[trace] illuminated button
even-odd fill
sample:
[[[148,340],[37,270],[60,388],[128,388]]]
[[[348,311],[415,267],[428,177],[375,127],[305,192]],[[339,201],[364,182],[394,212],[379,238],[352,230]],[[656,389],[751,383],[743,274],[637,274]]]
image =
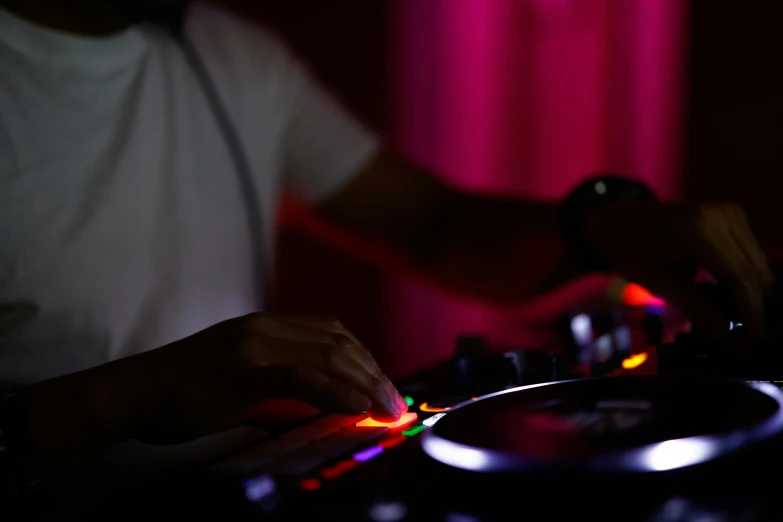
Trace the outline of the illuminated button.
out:
[[[366,462],[376,457],[385,451],[381,446],[373,446],[353,455],[353,459],[359,462]]]
[[[623,369],[630,370],[638,367],[648,360],[648,355],[646,352],[642,352],[628,357],[622,361],[622,365]]]
[[[411,429],[403,431],[402,435],[409,437],[413,436],[427,429],[427,425],[420,425]]]
[[[410,423],[416,420],[417,416],[416,412],[407,412],[400,417],[397,421],[391,422],[382,422],[369,418],[363,420],[355,425],[361,427],[387,427],[391,429],[400,427]]]
[[[319,489],[322,485],[321,481],[317,479],[313,478],[309,478],[301,481],[300,486],[302,490],[310,491]]]
[[[358,466],[358,462],[351,459],[342,461],[331,467],[323,470],[321,473],[322,478],[331,479],[338,478],[346,472]]]
[[[376,522],[396,522],[404,519],[407,513],[407,509],[404,504],[397,502],[384,502],[374,504],[369,510],[368,514],[370,519]]]
[[[446,412],[452,410],[455,405],[471,400],[476,401],[477,397],[456,397],[449,399],[441,400],[433,402],[425,402],[420,405],[419,409],[424,412],[436,413],[439,412]]]
[[[424,412],[442,412],[446,411],[451,410],[451,407],[430,406],[428,402],[425,402],[420,405],[420,410]]]
[[[273,479],[268,475],[263,475],[260,477],[243,482],[246,498],[252,502],[259,502],[276,491],[276,485]]]
[[[413,398],[409,396],[405,396],[404,399],[407,405],[408,406],[410,407],[414,405],[414,401],[415,402]]]
[[[407,440],[406,437],[400,435],[393,438],[382,441],[378,445],[382,447],[388,449],[398,445]]]
[[[335,465],[334,468],[339,470],[343,473],[352,469],[356,467],[358,464],[356,461],[348,459],[350,460],[344,460]]]
[[[328,468],[322,471],[321,474],[322,478],[331,479],[337,478],[343,474],[342,470],[336,467],[331,467],[333,468]]]

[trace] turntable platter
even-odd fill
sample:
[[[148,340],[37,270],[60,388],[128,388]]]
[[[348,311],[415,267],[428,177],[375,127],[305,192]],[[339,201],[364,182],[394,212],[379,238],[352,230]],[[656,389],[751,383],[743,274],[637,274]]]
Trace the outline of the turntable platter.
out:
[[[577,380],[522,387],[489,395],[460,406],[437,421],[422,440],[422,447],[429,456],[449,466],[479,472],[521,472],[546,469],[552,470],[571,469],[640,473],[678,469],[711,461],[779,434],[783,431],[783,391],[767,384],[702,378],[639,376]]]

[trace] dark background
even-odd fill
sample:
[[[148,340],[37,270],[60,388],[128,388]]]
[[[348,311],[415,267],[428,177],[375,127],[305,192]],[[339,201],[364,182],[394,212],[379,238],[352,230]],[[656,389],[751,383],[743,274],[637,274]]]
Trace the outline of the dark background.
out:
[[[685,129],[682,163],[683,194],[686,199],[708,201],[737,201],[744,204],[764,245],[774,254],[783,240],[778,224],[783,168],[783,87],[780,51],[783,47],[783,2],[745,2],[718,0],[691,0],[686,40],[685,111],[681,118]],[[227,0],[220,2],[278,31],[355,114],[381,133],[389,132],[389,50],[392,0],[289,0],[282,2]],[[315,238],[283,223],[276,280],[277,308],[288,313],[337,316],[370,346],[382,346],[391,326],[383,318],[388,311],[384,297],[386,274],[321,239]],[[319,252],[314,265],[312,253]]]

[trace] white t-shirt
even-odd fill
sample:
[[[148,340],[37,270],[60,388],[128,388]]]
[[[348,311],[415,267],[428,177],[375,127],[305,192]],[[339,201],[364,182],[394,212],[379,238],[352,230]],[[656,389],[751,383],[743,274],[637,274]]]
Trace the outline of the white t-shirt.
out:
[[[252,244],[239,181],[227,148],[202,91],[177,44],[163,30],[139,26],[109,37],[85,38],[39,27],[0,9],[0,316],[0,381],[28,383],[76,371],[178,340],[223,320],[256,311],[260,289],[253,287]],[[378,139],[343,111],[273,35],[213,7],[192,6],[186,26],[244,143],[262,202],[268,255],[271,251],[276,200],[283,189],[312,203],[333,193],[379,149]],[[32,312],[20,326],[9,310],[25,304]]]

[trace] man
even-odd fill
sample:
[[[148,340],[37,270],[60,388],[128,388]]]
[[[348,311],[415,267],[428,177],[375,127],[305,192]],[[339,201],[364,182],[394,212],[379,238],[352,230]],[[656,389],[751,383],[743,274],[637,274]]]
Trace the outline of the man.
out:
[[[294,398],[327,411],[369,411],[378,418],[397,418],[406,405],[362,343],[335,320],[270,316],[259,313],[256,270],[267,258],[252,255],[256,239],[246,210],[260,202],[264,252],[272,245],[272,218],[277,194],[288,189],[313,206],[323,218],[359,236],[387,246],[433,280],[470,296],[509,303],[531,297],[593,268],[592,258],[661,294],[717,336],[727,329],[728,312],[696,291],[692,268],[702,266],[730,291],[738,316],[752,333],[760,328],[763,289],[771,280],[771,273],[740,208],[731,205],[695,206],[646,203],[604,206],[585,214],[579,239],[591,256],[564,239],[558,225],[559,206],[463,194],[382,147],[378,139],[341,110],[276,38],[215,8],[191,5],[183,28],[200,55],[244,147],[260,200],[247,202],[222,131],[180,45],[166,30],[139,22],[138,12],[152,13],[172,2],[108,2],[104,0],[1,0],[0,19],[0,245],[0,300],[7,315],[0,359],[0,379],[27,385],[24,403],[33,451],[50,477],[63,477],[89,456],[130,437],[161,445],[182,442],[252,421],[265,423],[269,399]]]

